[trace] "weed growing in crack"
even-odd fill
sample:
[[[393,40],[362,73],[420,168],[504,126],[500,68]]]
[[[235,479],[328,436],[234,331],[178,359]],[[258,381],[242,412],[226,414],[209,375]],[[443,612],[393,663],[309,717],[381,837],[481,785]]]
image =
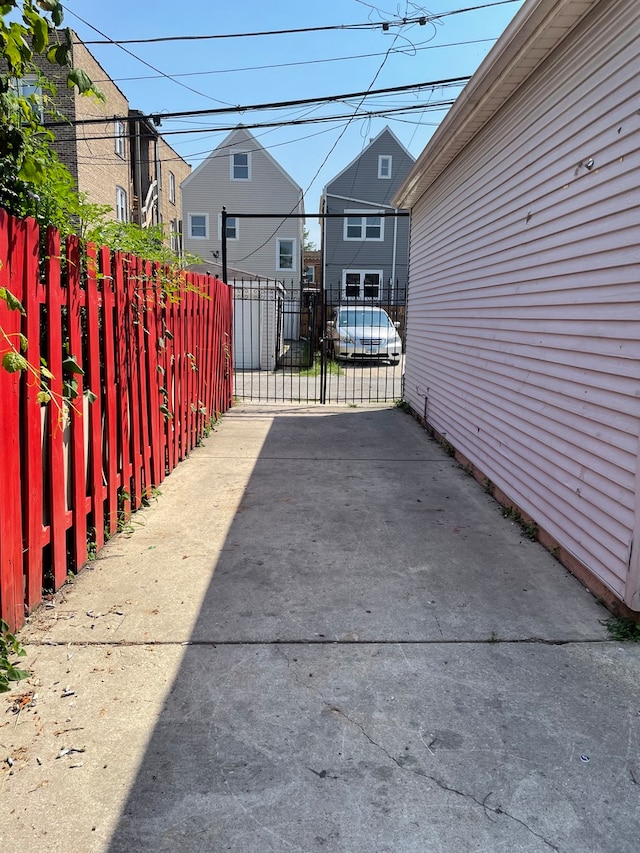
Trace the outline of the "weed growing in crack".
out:
[[[605,620],[599,620],[601,624],[605,626],[611,638],[619,641],[640,642],[640,625],[630,618],[620,617],[612,617]]]
[[[20,643],[10,631],[7,623],[0,619],[0,693],[8,692],[11,688],[10,682],[15,682],[28,677],[30,673],[28,671],[17,668],[11,659],[26,656],[26,652]]]
[[[519,525],[524,535],[529,539],[534,540],[537,538],[539,530],[538,525],[533,521],[527,521],[517,509],[512,506],[503,506],[501,509],[502,516],[510,520]]]
[[[494,493],[495,485],[489,478],[485,478],[482,485],[484,492],[492,496]]]

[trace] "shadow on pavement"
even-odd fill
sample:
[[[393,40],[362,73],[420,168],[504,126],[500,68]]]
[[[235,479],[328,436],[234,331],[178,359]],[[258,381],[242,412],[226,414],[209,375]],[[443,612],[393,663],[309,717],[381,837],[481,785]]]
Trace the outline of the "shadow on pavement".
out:
[[[548,554],[502,518],[496,505],[408,416],[398,410],[350,410],[339,413],[274,415],[225,542],[211,543],[204,523],[201,542],[218,562],[178,675],[161,712],[109,849],[114,853],[137,851],[421,851],[635,851],[639,829],[638,788],[628,763],[637,752],[640,718],[634,679],[623,675],[639,665],[614,644],[604,642],[597,604]],[[218,494],[235,460],[211,460],[210,495]],[[240,445],[243,429],[254,428],[259,415],[232,414]]]

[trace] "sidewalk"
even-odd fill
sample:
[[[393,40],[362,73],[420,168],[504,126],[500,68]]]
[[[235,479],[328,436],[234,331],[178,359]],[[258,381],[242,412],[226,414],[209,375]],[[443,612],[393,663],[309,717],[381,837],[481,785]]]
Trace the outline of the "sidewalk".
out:
[[[408,415],[395,408],[244,406],[230,412],[211,436],[163,483],[157,503],[134,517],[134,533],[111,540],[95,564],[31,619],[21,634],[33,676],[0,698],[0,843],[3,852],[132,853],[139,851],[301,853],[543,853],[635,853],[640,835],[640,646],[610,641],[600,621],[609,614],[546,552],[502,516],[497,505]],[[31,691],[37,695],[16,714],[14,702]]]

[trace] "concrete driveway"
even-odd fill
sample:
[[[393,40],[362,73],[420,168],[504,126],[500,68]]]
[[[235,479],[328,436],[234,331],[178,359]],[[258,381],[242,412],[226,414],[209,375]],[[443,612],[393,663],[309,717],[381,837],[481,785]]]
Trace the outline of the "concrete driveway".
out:
[[[94,566],[32,618],[23,635],[33,676],[1,701],[0,730],[2,773],[0,836],[5,851],[225,851],[367,853],[539,853],[635,853],[640,835],[640,646],[613,642],[600,622],[608,614],[549,554],[501,516],[498,506],[410,417],[399,409],[241,406],[228,415],[205,443],[165,481],[157,504],[138,515],[131,536],[112,539]]]

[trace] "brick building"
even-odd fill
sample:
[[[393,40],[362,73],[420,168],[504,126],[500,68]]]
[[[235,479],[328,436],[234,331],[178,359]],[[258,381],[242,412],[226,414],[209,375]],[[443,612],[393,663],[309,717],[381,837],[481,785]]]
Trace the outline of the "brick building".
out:
[[[82,95],[66,84],[67,69],[48,63],[44,57],[35,56],[34,61],[44,76],[54,84],[55,92],[52,105],[72,124],[52,127],[55,137],[53,145],[60,159],[73,175],[79,193],[84,194],[89,203],[109,206],[112,210],[111,217],[121,221],[132,221],[143,227],[163,223],[166,239],[177,251],[181,250],[181,184],[192,169],[168,144],[160,135],[155,125],[138,111],[131,110],[126,97],[78,37],[73,32],[72,67],[83,69],[104,96],[104,102],[92,96]],[[27,93],[34,90],[38,83],[35,73],[20,80],[20,87]],[[82,124],[78,122],[102,118],[108,120],[94,124]]]

